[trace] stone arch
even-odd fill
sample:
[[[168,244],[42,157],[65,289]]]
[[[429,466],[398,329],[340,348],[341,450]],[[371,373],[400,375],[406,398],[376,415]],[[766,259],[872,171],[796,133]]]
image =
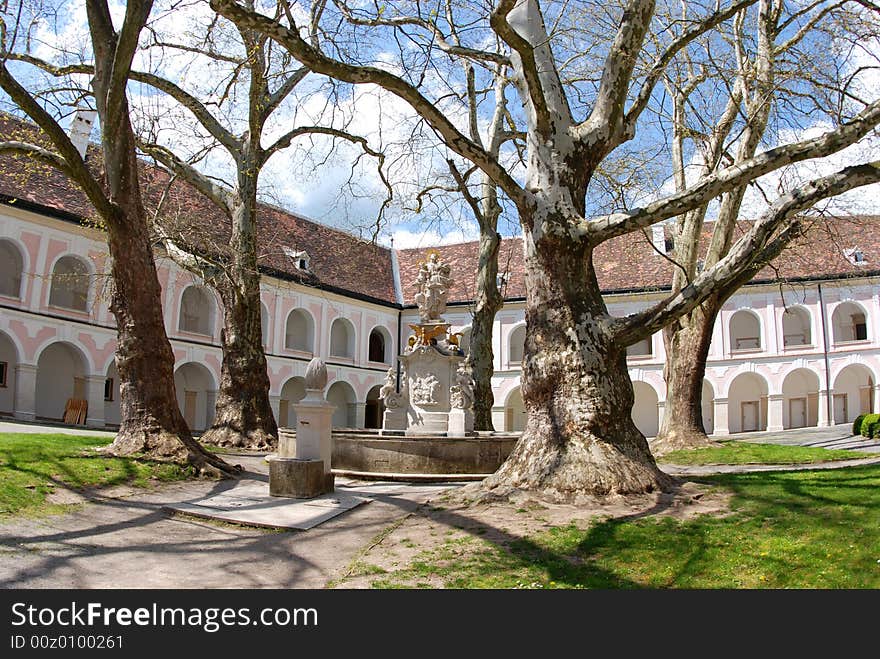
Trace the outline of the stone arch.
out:
[[[868,313],[862,305],[854,301],[844,301],[835,306],[831,316],[832,334],[832,343],[836,345],[845,343],[868,340]]]
[[[296,428],[297,416],[293,405],[303,399],[305,395],[305,379],[299,376],[295,376],[288,379],[281,388],[279,406],[279,418],[277,419],[279,427],[285,427]]]
[[[381,385],[375,385],[369,389],[366,396],[365,417],[364,427],[370,429],[377,429],[382,427],[383,416],[384,412],[384,405],[382,400],[379,396]]]
[[[766,379],[755,371],[743,371],[728,384],[728,417],[729,429],[731,433],[766,430],[768,414],[768,384]]]
[[[520,365],[524,357],[526,333],[526,327],[525,323],[521,323],[514,326],[508,334],[508,348],[507,352],[508,358],[508,362],[511,366]]]
[[[800,305],[787,307],[782,314],[783,347],[788,348],[807,346],[812,345],[812,315],[808,309]]]
[[[15,410],[15,385],[16,369],[21,353],[12,336],[0,330],[0,414],[12,415]]]
[[[208,336],[213,336],[215,306],[212,297],[204,287],[196,285],[190,285],[183,292],[181,296],[178,329],[180,331]]]
[[[350,359],[354,359],[355,355],[356,341],[356,334],[354,326],[348,319],[342,317],[338,317],[331,323],[329,356],[339,358]]]
[[[214,408],[216,393],[216,381],[209,369],[202,364],[195,362],[186,362],[177,366],[174,377],[179,408],[191,430],[195,432],[203,431],[210,427],[214,416]]]
[[[35,398],[36,402],[35,411],[38,418],[57,420],[63,420],[66,404],[69,399],[87,400],[87,384],[86,379],[90,371],[90,366],[87,353],[78,346],[68,341],[52,341],[41,350],[37,359]]]
[[[344,381],[340,380],[335,382],[329,387],[326,397],[327,401],[336,406],[332,418],[332,426],[335,428],[355,428],[357,424],[357,414],[356,412],[357,400],[355,392],[351,385]]]
[[[783,397],[783,428],[790,428],[813,427],[818,426],[819,395],[820,381],[819,375],[810,369],[802,367],[798,367],[789,371],[783,380],[781,389]]]
[[[84,259],[74,254],[64,254],[53,263],[49,299],[49,305],[66,309],[84,312],[88,311],[92,270],[90,264]]]
[[[18,243],[8,238],[0,238],[0,295],[17,299],[23,299],[23,289],[25,266],[25,257],[26,251],[21,248]]]
[[[840,369],[833,379],[832,402],[832,422],[836,424],[852,422],[859,414],[875,413],[879,410],[874,409],[874,391],[877,384],[877,378],[872,369],[865,364],[859,363],[851,363]]]
[[[287,350],[297,350],[309,353],[314,353],[314,320],[310,312],[302,308],[296,308],[289,313],[285,324],[285,340],[284,345]]]
[[[634,402],[631,412],[632,419],[638,430],[646,437],[655,437],[659,430],[659,398],[656,390],[647,382],[640,380],[632,381],[634,396]]]
[[[510,390],[505,400],[505,431],[514,432],[522,432],[525,428],[527,416],[524,406],[520,386],[516,386]]]
[[[392,341],[390,333],[384,326],[376,326],[369,332],[368,347],[368,360],[373,362],[387,364],[391,364]]]
[[[761,317],[751,309],[741,309],[732,314],[728,322],[731,352],[747,352],[763,350],[763,338]]]

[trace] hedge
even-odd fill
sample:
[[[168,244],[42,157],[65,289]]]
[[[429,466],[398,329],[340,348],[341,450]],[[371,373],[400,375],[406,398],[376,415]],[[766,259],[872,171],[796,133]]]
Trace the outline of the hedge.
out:
[[[867,415],[863,414],[857,416],[853,423],[852,432],[853,435],[860,435],[863,421]]]
[[[860,430],[861,435],[867,438],[880,438],[880,414],[870,414],[863,417]]]

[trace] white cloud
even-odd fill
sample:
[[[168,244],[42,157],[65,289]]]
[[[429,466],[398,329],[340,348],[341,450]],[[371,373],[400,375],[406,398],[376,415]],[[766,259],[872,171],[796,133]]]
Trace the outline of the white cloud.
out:
[[[474,241],[479,238],[479,232],[475,224],[473,228],[459,228],[442,232],[435,230],[420,230],[416,228],[397,228],[390,233],[393,240],[393,245],[396,249],[423,248],[436,245],[447,245]],[[391,240],[384,238],[379,242],[387,246],[391,246]]]

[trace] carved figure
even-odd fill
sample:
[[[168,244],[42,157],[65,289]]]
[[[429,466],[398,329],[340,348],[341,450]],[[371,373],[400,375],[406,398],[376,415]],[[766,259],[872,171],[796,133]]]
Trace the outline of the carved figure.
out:
[[[450,388],[450,395],[451,407],[468,410],[473,408],[474,401],[473,382],[472,374],[464,361],[456,371],[455,383]]]
[[[419,405],[436,405],[435,392],[439,384],[439,382],[433,374],[426,374],[428,375],[416,378],[412,385],[412,390],[411,394],[412,402]]]
[[[419,308],[420,318],[423,323],[441,320],[441,315],[446,309],[446,304],[449,292],[449,288],[452,282],[450,275],[450,266],[440,262],[436,252],[432,252],[426,262],[421,265],[416,282],[420,290],[415,297],[415,301]]]

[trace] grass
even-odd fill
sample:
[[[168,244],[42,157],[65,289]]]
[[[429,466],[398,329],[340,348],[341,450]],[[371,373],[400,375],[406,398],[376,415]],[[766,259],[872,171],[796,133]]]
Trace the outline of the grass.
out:
[[[721,447],[716,447],[674,451],[660,457],[657,462],[668,464],[692,465],[731,464],[806,464],[829,461],[864,458],[872,456],[860,452],[844,450],[834,450],[819,448],[745,442],[734,440],[726,440]]]
[[[598,520],[586,529],[569,524],[499,545],[471,535],[445,541],[439,548],[421,552],[406,569],[389,573],[371,583],[375,588],[428,587],[469,588],[824,588],[880,588],[880,466],[866,466],[824,471],[776,472],[715,476],[704,481],[733,492],[730,515],[701,515],[685,521],[668,517],[633,520],[617,519]]]
[[[96,453],[95,449],[109,444],[112,440],[105,437],[52,434],[0,433],[0,518],[16,515],[37,515],[63,511],[66,507],[47,502],[47,496],[60,486],[71,488],[97,487],[124,484],[145,488],[155,481],[181,480],[190,477],[193,473],[190,467],[170,463],[124,458],[107,457]]]

